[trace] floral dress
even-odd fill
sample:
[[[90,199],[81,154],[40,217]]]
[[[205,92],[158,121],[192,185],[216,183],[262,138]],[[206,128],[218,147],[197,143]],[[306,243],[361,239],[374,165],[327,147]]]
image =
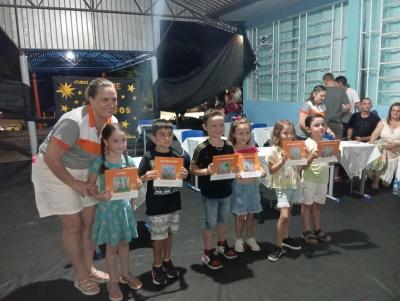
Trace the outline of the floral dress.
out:
[[[92,232],[92,239],[97,244],[110,244],[115,247],[121,240],[128,241],[128,242],[137,237],[136,220],[133,213],[129,199],[120,199],[122,200],[103,201],[99,201],[96,209]],[[92,163],[89,169],[89,172],[99,175],[99,190],[104,191],[104,174],[99,174],[103,160],[99,158]],[[133,159],[129,157],[128,158],[129,165],[125,163],[125,158],[121,157],[121,163],[104,162],[107,169],[115,169],[134,166]]]

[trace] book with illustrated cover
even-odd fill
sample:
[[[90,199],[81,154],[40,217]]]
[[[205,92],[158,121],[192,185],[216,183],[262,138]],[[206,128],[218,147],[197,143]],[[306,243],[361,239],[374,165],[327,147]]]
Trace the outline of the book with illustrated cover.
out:
[[[137,178],[138,178],[137,168],[122,168],[120,169],[108,169],[104,171],[105,185],[105,191],[110,191],[112,196],[111,200],[125,199],[132,198],[137,198],[138,196]]]
[[[284,152],[286,152],[288,158],[285,164],[288,166],[307,165],[307,155],[305,147],[305,141],[283,141],[283,148]]]
[[[236,168],[238,165],[238,155],[236,154],[231,154],[227,155],[213,156],[213,162],[214,169],[212,174],[210,177],[210,181],[236,178],[236,173],[232,172],[232,170]]]
[[[155,157],[155,164],[154,168],[157,172],[158,178],[154,180],[154,187],[183,187],[183,181],[180,177],[180,170],[183,165],[183,158],[169,157]]]
[[[261,177],[262,173],[258,156],[258,153],[241,153],[238,158],[238,162],[240,173],[241,178],[246,178]]]
[[[318,142],[318,149],[320,156],[314,160],[317,163],[328,163],[337,162],[338,160],[337,155],[338,157],[340,142],[339,140],[332,140],[328,141],[322,141]]]

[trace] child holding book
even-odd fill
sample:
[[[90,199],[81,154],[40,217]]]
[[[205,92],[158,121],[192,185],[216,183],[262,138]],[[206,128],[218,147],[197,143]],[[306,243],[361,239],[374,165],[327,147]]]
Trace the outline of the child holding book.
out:
[[[280,211],[280,216],[277,225],[276,245],[272,251],[268,256],[268,260],[274,262],[278,261],[281,256],[287,252],[283,247],[295,250],[300,250],[301,246],[293,239],[289,235],[291,212],[291,205],[300,203],[303,199],[303,195],[301,187],[301,180],[299,171],[296,166],[288,166],[285,163],[289,155],[283,150],[283,141],[291,141],[295,139],[295,130],[293,124],[287,120],[280,120],[275,124],[272,135],[272,148],[266,158],[270,175],[267,180],[269,187],[275,189],[277,200],[277,207]]]
[[[134,166],[133,159],[126,154],[127,142],[126,134],[118,124],[107,124],[102,131],[101,152],[101,157],[94,160],[89,169],[88,182],[94,185],[99,177],[100,192],[97,190],[89,190],[92,196],[100,201],[97,206],[92,231],[93,240],[97,245],[106,243],[106,266],[111,279],[108,284],[109,298],[113,301],[123,300],[123,295],[119,286],[119,282],[126,283],[133,289],[138,289],[142,287],[142,283],[138,278],[131,275],[129,271],[129,243],[132,239],[137,237],[136,223],[129,199],[114,200],[110,201],[111,197],[111,191],[104,191],[105,184],[104,179],[104,171],[107,169],[117,169]],[[120,260],[121,277],[119,277],[116,266],[117,253]],[[141,182],[138,178],[137,184],[141,187]]]
[[[262,211],[259,189],[259,184],[256,178],[238,178],[233,182],[232,191],[231,211],[234,215],[235,233],[236,234],[235,251],[239,253],[243,253],[245,249],[245,244],[242,238],[243,228],[246,228],[247,234],[246,245],[253,251],[259,251],[261,250],[254,237],[254,215]],[[243,118],[232,122],[228,140],[233,144],[235,153],[241,154],[258,154],[258,150],[251,141],[251,127],[250,123],[247,119]],[[265,176],[263,171],[261,176]]]
[[[201,191],[201,197],[204,208],[204,228],[203,232],[204,250],[202,261],[206,266],[213,270],[219,269],[223,267],[222,262],[215,256],[215,248],[213,248],[213,229],[217,227],[218,239],[218,253],[229,259],[233,259],[237,257],[236,252],[227,244],[226,229],[226,223],[230,208],[232,189],[231,185],[234,179],[210,181],[210,175],[215,169],[212,163],[213,156],[235,154],[231,143],[221,138],[224,133],[224,119],[225,115],[220,111],[213,109],[209,109],[205,114],[203,118],[203,129],[208,132],[209,138],[197,146],[194,152],[190,168],[192,174],[199,176],[199,187]]]
[[[315,159],[319,157],[318,142],[321,141],[326,129],[325,122],[323,118],[317,115],[309,115],[305,120],[305,124],[309,132],[310,137],[305,142],[307,152],[309,153],[306,167],[303,171],[303,188],[304,198],[301,212],[304,229],[302,236],[305,242],[309,244],[315,244],[319,242],[319,240],[326,242],[331,241],[331,237],[326,233],[321,230],[320,213],[321,205],[325,204],[327,191],[327,186],[329,179],[329,163],[316,163]]]
[[[162,187],[154,186],[154,180],[160,177],[155,168],[155,157],[169,157],[174,158],[182,156],[174,152],[171,148],[173,140],[173,126],[169,121],[162,119],[158,119],[153,122],[151,130],[156,146],[145,153],[140,163],[138,172],[143,183],[147,183],[146,204],[146,213],[149,219],[149,229],[153,243],[153,256],[154,262],[152,268],[152,282],[156,285],[165,285],[167,282],[167,278],[171,279],[179,277],[179,271],[172,263],[171,256],[173,233],[178,231],[179,225],[179,212],[181,208],[181,199],[179,187]],[[183,166],[179,171],[180,179],[186,179],[189,171]],[[186,157],[186,162],[185,166],[188,166],[189,161]]]

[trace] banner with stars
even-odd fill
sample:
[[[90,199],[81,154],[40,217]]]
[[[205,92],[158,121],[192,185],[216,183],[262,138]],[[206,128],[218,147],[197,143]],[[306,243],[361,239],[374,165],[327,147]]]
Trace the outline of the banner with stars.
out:
[[[87,86],[93,78],[67,76],[63,77],[52,77],[55,94],[55,111],[57,119],[64,113],[81,106],[84,105],[85,101],[84,93]],[[120,123],[128,134],[128,138],[135,138],[135,134],[137,126],[137,118],[138,114],[136,102],[136,86],[132,79],[118,78],[106,78],[114,83],[117,93],[118,107],[117,112],[115,115]]]

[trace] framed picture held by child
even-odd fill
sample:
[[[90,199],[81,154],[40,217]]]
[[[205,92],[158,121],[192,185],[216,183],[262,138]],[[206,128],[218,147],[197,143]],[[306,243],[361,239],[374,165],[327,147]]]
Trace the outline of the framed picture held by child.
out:
[[[305,142],[303,141],[283,141],[283,149],[286,153],[288,157],[288,159],[285,164],[288,166],[307,165],[307,156],[305,146]]]
[[[169,157],[155,157],[155,164],[154,168],[157,172],[158,178],[154,180],[154,187],[183,187],[183,181],[180,177],[180,170],[183,166],[183,158]]]
[[[105,191],[110,191],[112,196],[110,200],[115,200],[131,198],[137,198],[138,196],[137,178],[138,176],[137,172],[137,168],[125,168],[121,169],[108,169],[104,171],[105,183]]]
[[[240,172],[240,176],[243,178],[250,178],[261,177],[262,173],[258,156],[258,153],[243,153],[239,155],[238,159],[238,163]]]
[[[214,167],[213,168],[213,172],[210,178],[211,181],[228,179],[232,179],[236,178],[236,173],[231,170],[234,170],[238,165],[238,155],[236,154],[228,154],[230,155],[226,155],[214,156],[212,162]]]
[[[331,141],[319,141],[318,144],[318,149],[320,156],[314,160],[317,163],[328,163],[337,162],[338,158],[340,142],[339,140],[333,140]]]

